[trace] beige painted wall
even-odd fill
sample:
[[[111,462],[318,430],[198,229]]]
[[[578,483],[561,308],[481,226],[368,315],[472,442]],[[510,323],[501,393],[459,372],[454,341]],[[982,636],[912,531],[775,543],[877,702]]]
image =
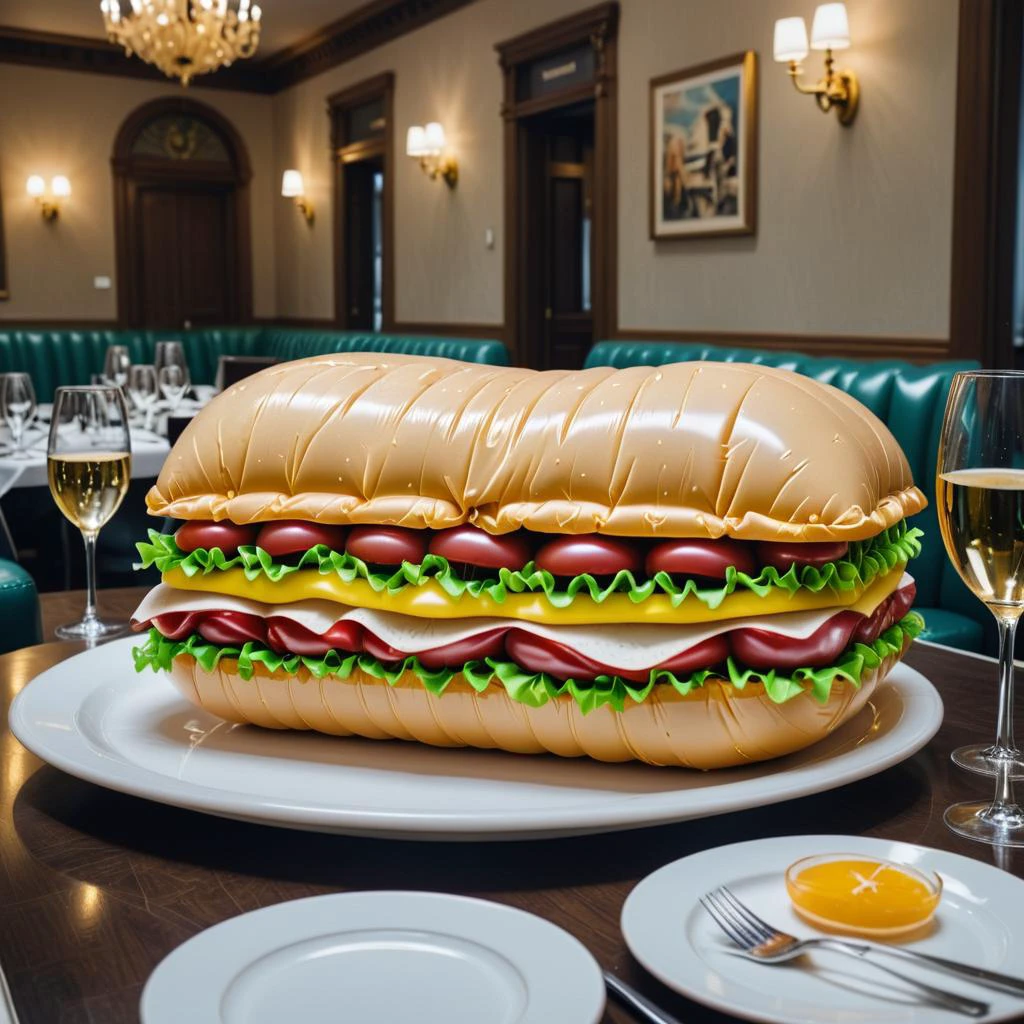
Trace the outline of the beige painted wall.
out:
[[[845,57],[862,78],[863,96],[859,120],[847,131],[793,91],[785,71],[770,60],[774,18],[813,10],[813,4],[795,6],[788,0],[623,0],[620,39],[620,159],[619,238],[620,324],[625,328],[948,336],[957,29],[957,0],[847,0],[855,47]],[[288,205],[276,205],[276,239],[283,254],[277,265],[277,313],[286,316],[332,316],[331,173],[326,96],[387,69],[396,72],[395,118],[396,148],[402,152],[407,125],[440,118],[460,161],[460,182],[455,193],[427,180],[412,161],[400,156],[396,170],[396,317],[401,321],[497,323],[503,318],[501,81],[493,44],[585,6],[577,0],[483,0],[273,98],[276,176],[288,165],[302,169],[319,214],[311,231]],[[648,237],[648,78],[748,48],[760,55],[761,127],[758,233],[755,237],[652,243]],[[482,239],[489,225],[498,233],[495,250],[486,250]]]
[[[181,92],[177,86],[114,77],[0,64],[0,179],[11,300],[0,303],[0,319],[116,319],[116,283],[113,190],[110,157],[116,134],[127,114],[146,101]],[[219,110],[232,121],[246,143],[253,171],[251,216],[253,252],[254,313],[261,317],[275,313],[275,254],[273,227],[274,194],[270,97],[206,89],[193,92],[195,98]],[[48,179],[61,172],[70,178],[73,192],[56,224],[45,224],[25,190],[25,179],[35,172]],[[92,287],[94,275],[111,276],[115,287],[103,292]]]

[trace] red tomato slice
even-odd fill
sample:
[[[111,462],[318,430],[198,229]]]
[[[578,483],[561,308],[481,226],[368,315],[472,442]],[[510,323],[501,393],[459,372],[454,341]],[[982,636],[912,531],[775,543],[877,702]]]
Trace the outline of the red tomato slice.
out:
[[[197,521],[189,521],[179,528],[174,536],[175,542],[180,550],[187,552],[202,548],[206,549],[219,548],[228,556],[236,554],[239,546],[253,544],[258,530],[258,526],[243,526],[227,522]]]
[[[539,568],[561,577],[572,577],[586,573],[596,576],[611,576],[623,570],[629,570],[637,575],[644,564],[641,552],[635,543],[628,540],[602,536],[597,534],[561,536],[545,544],[536,554],[536,562]]]
[[[262,527],[255,541],[256,545],[275,557],[279,557],[304,552],[317,545],[324,545],[338,552],[344,551],[346,528],[340,526],[326,525],[297,520],[289,520],[269,523]]]
[[[858,612],[842,611],[833,616],[807,638],[792,638],[763,629],[745,628],[733,630],[729,635],[729,644],[732,654],[742,666],[766,671],[825,666],[834,662],[849,644],[856,629],[864,619]]]
[[[349,553],[367,563],[394,566],[406,561],[415,564],[421,563],[427,550],[428,536],[426,531],[387,526],[358,526],[351,529],[346,547]]]
[[[753,551],[750,546],[742,542],[729,539],[710,540],[696,539],[677,539],[660,542],[650,549],[645,559],[645,569],[648,576],[652,577],[659,571],[681,576],[724,580],[729,565],[752,576],[758,571]]]
[[[520,569],[532,558],[532,549],[524,530],[496,537],[474,526],[468,524],[437,532],[430,541],[429,552],[445,558],[451,563],[494,569],[506,568],[511,570]]]
[[[830,562],[841,559],[848,553],[849,547],[848,542],[819,542],[811,543],[789,542],[758,542],[756,547],[759,563],[764,566],[773,566],[781,573],[787,572],[793,564],[802,565],[812,565],[819,568]]]
[[[264,619],[257,615],[228,610],[204,613],[198,628],[199,634],[209,642],[224,646],[237,646],[249,641],[266,643],[266,625]]]

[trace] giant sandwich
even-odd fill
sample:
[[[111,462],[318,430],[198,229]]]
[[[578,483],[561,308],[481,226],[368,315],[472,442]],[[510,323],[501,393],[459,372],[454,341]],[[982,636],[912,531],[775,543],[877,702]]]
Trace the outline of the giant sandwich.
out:
[[[881,421],[843,392],[788,372],[751,365],[698,363],[547,373],[419,357],[357,353],[312,358],[269,368],[227,390],[198,415],[178,440],[147,500],[151,513],[179,521],[178,528],[139,545],[142,561],[163,573],[133,618],[145,637],[134,653],[137,667],[167,671],[184,696],[223,719],[269,727],[623,761],[712,768],[777,757],[816,742],[859,711],[920,629],[907,563],[920,546],[904,519],[926,506],[898,445]]]

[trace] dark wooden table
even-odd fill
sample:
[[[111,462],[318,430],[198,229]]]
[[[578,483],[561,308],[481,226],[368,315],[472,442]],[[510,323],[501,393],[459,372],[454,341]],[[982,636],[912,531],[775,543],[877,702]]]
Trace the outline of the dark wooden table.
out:
[[[168,952],[204,928],[240,913],[298,897],[351,889],[410,888],[466,894],[504,902],[543,916],[577,936],[601,961],[688,1024],[726,1019],[677,996],[648,976],[631,958],[617,926],[622,903],[635,883],[654,869],[694,851],[755,837],[809,833],[860,833],[947,849],[1024,874],[1023,851],[996,851],[955,837],[944,828],[942,812],[954,800],[988,796],[989,784],[953,768],[948,757],[953,746],[990,739],[994,731],[996,682],[993,662],[918,644],[906,660],[936,683],[946,705],[945,724],[931,745],[904,763],[870,779],[810,798],[705,820],[610,835],[559,840],[484,844],[400,842],[313,834],[223,820],[114,793],[67,776],[32,757],[6,730],[6,707],[31,677],[82,649],[77,643],[50,643],[0,657],[0,903],[0,962],[8,978],[21,1024],[118,1024],[137,1021],[140,992],[149,973]],[[46,623],[73,618],[81,608],[81,595],[54,594],[42,598]],[[102,593],[101,605],[111,614],[129,614],[144,591],[126,590]],[[621,1024],[634,1019],[612,1004],[604,1020]]]

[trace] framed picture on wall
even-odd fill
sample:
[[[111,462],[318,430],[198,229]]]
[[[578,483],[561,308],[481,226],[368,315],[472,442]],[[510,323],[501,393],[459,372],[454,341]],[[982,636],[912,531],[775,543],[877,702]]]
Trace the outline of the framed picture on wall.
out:
[[[757,137],[757,67],[755,51],[746,52],[655,78],[650,81],[650,167],[651,171],[650,234],[654,240],[754,233],[755,228]]]

